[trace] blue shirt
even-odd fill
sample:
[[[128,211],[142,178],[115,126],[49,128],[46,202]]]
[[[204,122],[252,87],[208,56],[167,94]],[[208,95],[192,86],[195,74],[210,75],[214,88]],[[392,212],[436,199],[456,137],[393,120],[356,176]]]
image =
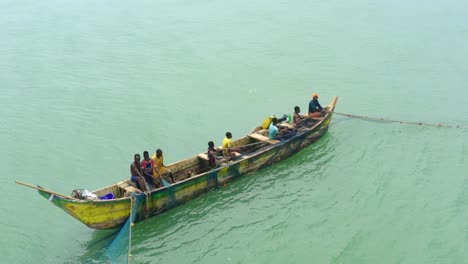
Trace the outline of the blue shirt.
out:
[[[269,137],[270,139],[274,139],[274,138],[278,133],[278,128],[272,123],[274,122],[272,122],[269,127]]]
[[[309,103],[309,111],[308,111],[309,113],[318,112],[323,109],[321,105],[320,104],[317,99],[312,99]]]

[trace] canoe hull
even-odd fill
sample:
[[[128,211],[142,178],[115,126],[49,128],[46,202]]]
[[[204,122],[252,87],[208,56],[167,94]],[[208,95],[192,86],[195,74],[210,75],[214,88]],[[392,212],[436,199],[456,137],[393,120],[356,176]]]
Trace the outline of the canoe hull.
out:
[[[328,130],[333,113],[332,112],[326,115],[324,119],[311,129],[297,135],[285,141],[279,141],[278,143],[270,145],[249,156],[245,156],[238,160],[227,165],[179,182],[168,187],[155,190],[148,194],[148,199],[142,202],[137,212],[136,221],[144,220],[146,217],[156,215],[185,202],[199,195],[215,188],[227,182],[287,158],[320,139]],[[39,190],[39,193],[55,205],[89,227],[95,229],[107,229],[118,228],[126,221],[130,214],[131,202],[130,198],[121,198],[110,200],[73,200],[59,196],[55,196],[45,191]],[[335,97],[331,105],[331,111],[333,111],[338,97]]]

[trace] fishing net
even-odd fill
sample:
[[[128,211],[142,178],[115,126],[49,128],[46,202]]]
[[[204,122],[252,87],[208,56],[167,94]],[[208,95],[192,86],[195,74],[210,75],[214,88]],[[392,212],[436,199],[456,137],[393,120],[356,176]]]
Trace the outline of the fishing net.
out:
[[[133,198],[132,201],[132,208],[130,216],[125,223],[121,228],[113,240],[105,251],[105,255],[110,259],[111,263],[128,263],[131,261],[129,256],[131,247],[131,225],[135,219],[137,210],[145,198],[145,194],[140,194],[132,193]]]

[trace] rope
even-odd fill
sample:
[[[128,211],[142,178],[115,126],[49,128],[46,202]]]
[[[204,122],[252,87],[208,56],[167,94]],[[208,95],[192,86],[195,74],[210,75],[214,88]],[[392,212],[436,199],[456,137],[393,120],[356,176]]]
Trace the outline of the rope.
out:
[[[453,126],[442,124],[432,124],[419,122],[403,121],[395,120],[380,118],[364,116],[349,114],[337,112],[333,112],[336,114],[352,118],[366,119],[385,122],[390,122],[403,124],[407,124],[425,126],[439,127],[456,128],[461,128],[461,126]]]
[[[130,263],[132,255],[131,252],[131,242],[132,230],[133,222],[132,224],[131,220],[133,209],[133,203],[134,197],[132,192],[132,196],[130,200],[131,201],[130,212],[130,221],[129,234],[129,238],[128,255],[128,263]]]
[[[145,192],[146,200],[145,220],[146,219],[149,217],[149,194],[150,196],[149,192]]]

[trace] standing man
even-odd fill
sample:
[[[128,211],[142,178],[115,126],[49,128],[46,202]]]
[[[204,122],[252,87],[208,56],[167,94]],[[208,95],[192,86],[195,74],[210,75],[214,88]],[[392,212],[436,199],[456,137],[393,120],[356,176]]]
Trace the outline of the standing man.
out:
[[[309,103],[309,115],[311,115],[313,117],[319,117],[321,116],[321,112],[323,109],[323,108],[320,104],[318,100],[318,94],[316,93],[313,94],[313,98]]]

